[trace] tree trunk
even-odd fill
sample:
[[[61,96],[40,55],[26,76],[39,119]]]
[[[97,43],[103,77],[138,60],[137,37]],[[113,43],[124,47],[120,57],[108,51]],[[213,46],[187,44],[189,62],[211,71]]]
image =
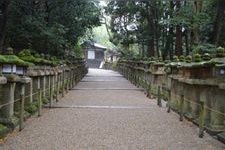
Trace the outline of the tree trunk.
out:
[[[148,46],[147,57],[154,57],[155,55],[155,43],[154,45],[155,38],[155,34],[154,36],[155,31],[155,27],[153,19],[154,19],[153,14],[153,13],[150,8],[152,6],[147,6],[148,11],[147,18],[148,23],[149,35],[149,41]]]
[[[45,6],[44,4],[45,7],[46,15],[44,18],[44,19],[46,23],[47,29],[49,27],[49,23],[50,13],[49,5],[47,1],[44,2]],[[44,45],[45,45],[45,49],[48,50],[49,50],[49,39],[48,35],[46,35]]]
[[[176,38],[175,51],[175,55],[179,56],[182,55],[182,27],[178,25],[176,27]],[[176,1],[176,5],[178,9],[181,7],[180,1]]]
[[[176,29],[176,38],[175,51],[175,55],[179,56],[182,55],[182,31],[180,26],[177,26]]]
[[[165,46],[165,52],[164,56],[165,55],[164,57],[166,58],[168,55],[171,61],[172,60],[174,53],[173,49],[174,45],[174,39],[173,41],[174,33],[174,29],[172,25],[167,27],[166,26],[166,31],[168,27],[169,29],[169,31],[167,31],[167,34]],[[168,15],[172,18],[173,16],[172,17],[172,13],[174,10],[174,5],[173,1],[170,1],[170,11]]]
[[[200,37],[199,26],[196,26],[194,27],[192,33],[193,31],[193,39],[192,40],[194,44],[198,44],[200,40]],[[201,0],[199,1],[195,1],[194,6],[194,12],[197,16],[198,15],[202,12],[203,5],[203,1]]]
[[[185,40],[186,52],[185,54],[187,55],[185,56],[189,55],[189,31],[187,29],[185,32]]]
[[[213,44],[218,45],[218,44],[220,40],[220,35],[224,22],[224,17],[225,13],[224,15],[225,7],[225,1],[223,0],[218,0],[217,3],[217,8],[216,17],[214,23],[213,32],[212,36],[213,34]]]
[[[1,25],[0,28],[0,53],[4,52],[3,51],[4,43],[5,39],[6,31],[8,16],[8,10],[10,2],[9,0],[6,0],[2,2],[2,17],[0,19],[2,23],[0,25]]]

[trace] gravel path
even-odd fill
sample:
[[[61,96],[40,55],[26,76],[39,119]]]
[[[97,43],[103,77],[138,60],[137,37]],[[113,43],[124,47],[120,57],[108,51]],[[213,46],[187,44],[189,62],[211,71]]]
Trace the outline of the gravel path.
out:
[[[51,109],[46,109],[44,113],[41,117],[34,117],[26,121],[25,129],[8,138],[5,143],[0,145],[0,150],[203,150],[220,150],[225,149],[225,145],[221,143],[207,134],[202,139],[198,138],[198,127],[187,121],[180,122],[176,113],[172,112],[169,115],[166,111],[166,108],[161,108],[156,105],[156,100],[147,98],[142,91],[131,84],[125,79],[115,72],[103,70],[96,70],[92,69],[86,77],[72,90]]]

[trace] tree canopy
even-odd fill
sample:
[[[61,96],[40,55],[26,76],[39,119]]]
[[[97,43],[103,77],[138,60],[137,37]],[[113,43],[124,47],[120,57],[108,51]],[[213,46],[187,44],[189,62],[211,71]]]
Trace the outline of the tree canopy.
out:
[[[225,5],[225,1],[223,0],[174,1],[153,0],[149,1],[109,1],[103,12],[111,18],[109,23],[106,22],[106,18],[103,14],[102,8],[97,1],[78,1],[74,0],[68,1],[14,1],[4,0],[0,2],[0,52],[2,53],[8,47],[12,47],[18,51],[25,49],[31,49],[35,52],[58,56],[58,57],[70,55],[79,56],[81,55],[80,49],[78,41],[83,37],[91,34],[94,27],[100,26],[103,22],[106,26],[106,30],[109,36],[109,41],[116,45],[120,51],[122,57],[156,57],[171,58],[175,55],[179,56],[186,55],[193,53],[213,53],[218,46],[225,47],[225,22],[224,17]],[[107,39],[99,34],[98,38]],[[102,33],[96,30],[96,33]]]
[[[76,51],[77,45],[80,38],[85,35],[87,31],[95,27],[100,25],[100,8],[98,2],[84,1],[17,1],[10,1],[6,0],[0,2],[0,49],[2,53],[7,47],[12,47],[18,51],[22,49],[28,48],[33,50],[38,53],[41,53],[58,56],[63,56],[67,54],[75,55],[74,51]]]
[[[124,56],[130,52],[130,47],[135,44],[139,45],[137,57],[150,57],[155,56],[164,58],[168,57],[172,58],[174,54],[178,56],[183,55],[187,55],[192,52],[213,52],[217,46],[225,46],[225,24],[224,17],[225,1],[221,0],[210,0],[206,1],[200,0],[198,1],[113,1],[109,2],[106,8],[106,13],[111,16],[111,20],[110,27],[113,34],[111,40],[115,44],[125,51]]]

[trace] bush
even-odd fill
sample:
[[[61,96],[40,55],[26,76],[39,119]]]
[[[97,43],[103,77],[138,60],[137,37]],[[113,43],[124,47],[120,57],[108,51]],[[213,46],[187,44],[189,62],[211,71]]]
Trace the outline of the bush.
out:
[[[204,43],[200,44],[194,47],[193,52],[193,54],[199,54],[203,55],[205,53],[214,54],[215,52],[216,46],[208,43]]]

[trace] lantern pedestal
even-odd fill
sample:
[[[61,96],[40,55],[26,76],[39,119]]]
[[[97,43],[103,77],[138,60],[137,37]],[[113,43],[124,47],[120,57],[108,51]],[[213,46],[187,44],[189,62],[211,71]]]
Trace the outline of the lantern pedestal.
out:
[[[16,94],[19,95],[21,95],[21,90],[15,91],[16,85],[17,83],[21,85],[21,89],[25,89],[25,84],[29,83],[31,80],[30,78],[26,77],[20,77],[16,75],[12,74],[8,75],[5,75],[7,79],[7,83],[5,84],[3,89],[2,90],[3,95],[2,96],[2,104],[7,104],[7,105],[2,107],[2,115],[0,119],[0,122],[4,124],[8,125],[12,128],[14,129],[18,124],[19,123],[19,119],[18,118],[14,116],[15,98],[15,92],[20,92]]]
[[[0,119],[0,121],[1,123],[10,125],[13,128],[15,128],[19,121],[14,115],[14,95],[16,83],[20,80],[20,77],[14,74],[9,74],[4,76],[7,78],[7,82],[2,90],[3,95],[2,96],[2,103],[0,104],[9,104],[7,105],[2,107],[2,115]]]

